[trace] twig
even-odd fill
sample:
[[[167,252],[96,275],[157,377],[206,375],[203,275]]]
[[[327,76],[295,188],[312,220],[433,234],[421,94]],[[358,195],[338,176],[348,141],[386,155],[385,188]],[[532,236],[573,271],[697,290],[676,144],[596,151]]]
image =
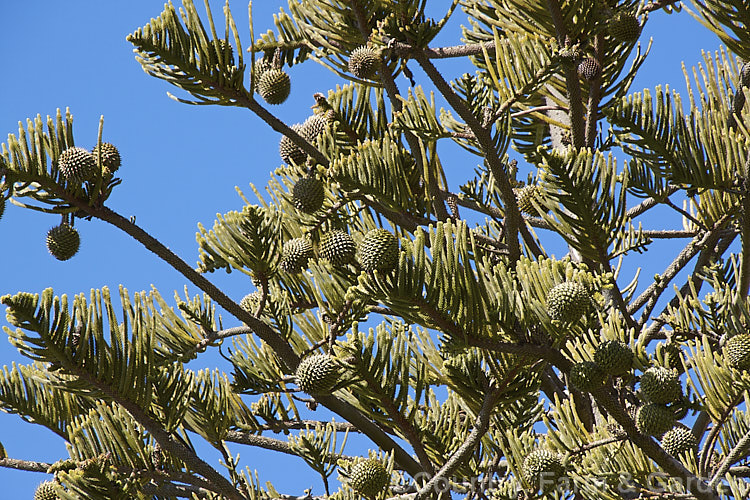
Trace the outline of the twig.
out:
[[[0,461],[0,467],[9,468],[33,472],[42,472],[46,473],[48,469],[53,465],[49,463],[9,458],[2,458]]]

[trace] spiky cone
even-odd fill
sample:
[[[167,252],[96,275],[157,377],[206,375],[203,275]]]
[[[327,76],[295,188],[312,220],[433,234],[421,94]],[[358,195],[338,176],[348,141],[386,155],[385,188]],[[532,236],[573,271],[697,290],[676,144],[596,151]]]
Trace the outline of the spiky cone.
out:
[[[301,165],[305,163],[307,156],[308,155],[287,136],[283,136],[280,141],[279,146],[279,152],[282,160],[287,164],[292,164]],[[304,137],[302,130],[302,124],[293,124],[290,128]]]
[[[327,354],[314,354],[304,358],[297,367],[295,375],[297,384],[301,390],[310,395],[323,394],[328,394],[338,380],[340,375],[340,368],[333,357]]]
[[[570,385],[582,392],[591,392],[604,386],[606,379],[606,374],[596,363],[589,361],[585,361],[574,364],[571,368],[569,376]]]
[[[308,142],[315,143],[315,139],[328,127],[332,119],[332,114],[326,113],[321,114],[314,114],[308,117],[302,125],[301,134]]]
[[[101,156],[101,163],[104,175],[111,175],[118,170],[121,165],[121,156],[118,149],[112,143],[103,142],[101,145],[97,144],[93,149],[92,154],[98,165]]]
[[[359,261],[363,270],[368,272],[375,271],[379,271],[386,272],[394,269],[398,262],[398,240],[390,231],[380,228],[368,231],[359,246]]]
[[[620,12],[610,20],[607,27],[609,35],[615,40],[622,42],[626,42],[631,43],[637,41],[640,35],[641,29],[640,24],[636,16],[630,13],[624,12]]]
[[[732,337],[727,341],[724,350],[730,365],[737,370],[750,370],[750,334],[740,334]]]
[[[370,499],[375,497],[386,489],[390,482],[390,475],[381,461],[373,458],[369,458],[358,462],[351,467],[347,484],[355,491]]]
[[[299,273],[306,267],[309,259],[313,257],[313,247],[309,240],[305,238],[295,238],[285,243],[282,250],[282,256],[280,264],[280,268],[284,271],[290,273]]]
[[[308,214],[313,214],[321,208],[325,197],[325,192],[323,183],[313,176],[307,176],[299,179],[295,184],[292,190],[292,204],[299,210]]]
[[[697,452],[698,446],[698,440],[689,428],[680,424],[667,431],[663,436],[661,440],[661,444],[663,449],[672,456],[677,457],[682,454],[690,451]]]
[[[618,340],[609,340],[601,344],[594,353],[594,361],[607,373],[614,376],[619,376],[631,370],[634,354],[628,345]]]
[[[356,244],[351,236],[346,232],[339,230],[333,230],[324,234],[321,238],[319,247],[321,256],[326,259],[334,266],[342,266],[354,262],[356,255]]]
[[[223,39],[219,39],[217,42],[220,49],[216,51],[212,43],[212,48],[214,48],[214,52],[216,56],[218,64],[222,64],[224,60],[231,67],[234,63],[234,53],[233,48],[230,43]]]
[[[532,216],[538,217],[542,215],[537,209],[532,202],[532,200],[536,201],[539,205],[541,200],[540,189],[537,185],[531,184],[521,188],[517,188],[513,190],[516,197],[519,209],[523,213]]]
[[[76,229],[66,223],[63,223],[58,226],[52,228],[47,232],[46,242],[48,250],[52,256],[61,261],[65,261],[73,257],[79,249],[80,245],[80,237]]]
[[[256,313],[260,304],[262,297],[262,292],[258,291],[254,291],[246,295],[241,299],[240,303],[240,307],[246,311],[252,314]]]
[[[522,466],[522,474],[525,481],[537,491],[547,491],[556,485],[558,481],[564,474],[564,468],[560,455],[544,449],[536,449],[527,455]]]
[[[255,90],[257,90],[259,80],[263,74],[273,68],[272,62],[264,57],[262,57],[255,60],[253,67],[253,77]]]
[[[257,91],[268,104],[275,105],[281,104],[286,101],[290,93],[291,87],[291,81],[289,75],[285,72],[279,69],[270,69],[262,74],[258,80]]]
[[[373,48],[365,46],[361,46],[351,52],[348,64],[349,71],[358,78],[363,79],[371,79],[376,76],[379,63],[379,59],[377,50]]]
[[[58,167],[61,174],[68,182],[77,183],[81,183],[95,179],[97,175],[97,164],[95,158],[88,150],[78,147],[72,147],[63,151],[58,159]]]
[[[40,483],[36,489],[34,495],[33,500],[58,500],[59,497],[55,491],[54,481],[45,481]]]
[[[555,286],[548,292],[547,299],[547,312],[552,319],[567,323],[571,323],[577,321],[587,312],[591,305],[591,299],[588,291],[584,285],[576,282],[564,282]]]
[[[650,402],[660,404],[668,404],[676,401],[680,399],[682,395],[682,390],[681,385],[677,371],[659,366],[655,366],[647,369],[640,378],[640,388],[644,398]]]
[[[587,57],[580,61],[577,67],[577,72],[579,76],[583,79],[587,81],[593,81],[601,75],[601,65],[595,58]]]
[[[637,408],[635,421],[638,429],[641,433],[659,438],[674,426],[676,423],[673,412],[669,409],[662,405],[654,403],[647,403]]]

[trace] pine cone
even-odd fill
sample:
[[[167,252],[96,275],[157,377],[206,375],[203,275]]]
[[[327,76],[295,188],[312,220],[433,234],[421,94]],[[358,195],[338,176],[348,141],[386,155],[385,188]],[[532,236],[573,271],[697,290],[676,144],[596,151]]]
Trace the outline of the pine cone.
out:
[[[374,48],[363,46],[352,51],[348,64],[349,71],[358,78],[363,79],[371,79],[376,76],[379,62],[378,53]]]
[[[662,447],[666,452],[675,457],[691,450],[697,452],[698,446],[698,442],[695,436],[690,429],[681,424],[674,427],[665,433],[661,440]]]
[[[299,388],[309,395],[321,394],[327,394],[339,379],[340,373],[340,369],[332,356],[325,354],[316,354],[305,357],[299,364],[296,371],[296,378]]]
[[[608,374],[617,376],[628,372],[631,368],[634,355],[631,349],[623,342],[616,340],[610,340],[601,344],[596,350],[594,354],[594,361]]]
[[[664,406],[654,403],[647,403],[638,408],[635,419],[638,430],[642,433],[651,436],[660,437],[674,426],[676,422],[674,416],[673,412]]]
[[[346,232],[339,230],[332,230],[323,235],[320,242],[320,252],[323,257],[336,266],[341,266],[349,264],[355,260],[356,252],[356,245],[353,238]]]
[[[313,249],[311,243],[305,238],[296,238],[286,242],[283,247],[280,268],[284,271],[290,273],[297,273],[302,271],[307,265],[309,259],[313,257]]]
[[[301,165],[305,163],[307,156],[308,155],[287,136],[283,136],[280,141],[279,146],[279,152],[282,159],[286,164],[292,164]],[[304,137],[302,130],[302,124],[293,124],[290,128]]]
[[[385,467],[379,460],[370,458],[359,462],[353,465],[349,473],[348,485],[357,492],[368,498],[373,498],[386,489],[390,482],[390,475]]]
[[[578,75],[586,81],[590,81],[594,80],[600,76],[602,68],[599,62],[594,58],[589,57],[580,61],[577,68]]]
[[[44,481],[38,485],[35,491],[33,500],[57,500],[60,498],[55,491],[54,481]]]
[[[577,321],[586,313],[591,306],[591,299],[588,291],[584,285],[576,282],[564,282],[557,285],[550,290],[547,296],[547,310],[550,317],[554,320],[570,323]]]
[[[750,370],[750,334],[739,334],[729,339],[725,345],[724,350],[731,366],[738,370]]]
[[[631,43],[637,41],[640,35],[641,27],[639,21],[635,15],[625,12],[621,12],[609,21],[608,26],[609,35],[614,39],[618,41]]]
[[[92,154],[98,165],[100,153],[101,155],[101,162],[105,175],[111,175],[121,167],[121,157],[117,148],[110,143],[102,142],[101,147],[97,144],[94,148]]]
[[[604,386],[606,379],[606,374],[596,363],[587,361],[574,364],[570,371],[570,384],[577,389],[583,392],[591,392]]]
[[[277,105],[286,101],[290,93],[291,85],[291,81],[289,75],[280,69],[270,69],[262,74],[258,80],[257,91],[268,104]]]
[[[98,167],[93,155],[88,150],[78,147],[72,147],[63,151],[58,159],[58,167],[63,177],[68,181],[74,183],[81,183],[96,179]]]
[[[61,261],[67,260],[73,257],[79,249],[80,245],[80,238],[76,229],[66,223],[63,223],[58,226],[52,228],[48,231],[46,239],[48,250],[52,256]]]
[[[640,382],[640,387],[644,397],[648,401],[659,404],[668,404],[676,401],[680,399],[682,395],[682,389],[678,373],[674,370],[657,366],[648,368],[641,377]]]
[[[544,449],[537,449],[528,454],[524,461],[522,468],[522,474],[525,481],[537,491],[541,490],[546,491],[553,487],[564,474],[564,469],[561,459],[557,454]]]
[[[398,240],[392,233],[384,229],[373,229],[366,234],[359,247],[360,264],[362,265],[362,269],[368,272],[377,270],[384,272],[392,270],[398,263]]]
[[[308,214],[312,214],[321,209],[325,196],[324,184],[313,176],[307,176],[299,179],[294,186],[292,192],[292,202],[297,209]]]

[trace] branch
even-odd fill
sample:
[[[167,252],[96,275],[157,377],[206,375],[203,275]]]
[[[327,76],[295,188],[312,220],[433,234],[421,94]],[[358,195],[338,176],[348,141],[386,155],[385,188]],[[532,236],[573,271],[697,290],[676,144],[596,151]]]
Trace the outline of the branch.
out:
[[[640,433],[637,429],[633,421],[621,405],[609,386],[592,392],[592,394],[599,405],[603,408],[623,427],[629,439],[664,470],[669,475],[680,478],[684,481],[683,485],[692,492],[694,496],[700,500],[718,500],[719,498],[713,487],[691,473],[681,462],[665,452],[653,439]]]
[[[53,464],[41,462],[7,458],[2,458],[0,461],[0,467],[10,468],[13,469],[34,472],[41,472],[46,473]]]
[[[731,450],[720,464],[717,470],[709,482],[709,487],[716,488],[718,483],[733,464],[742,459],[750,444],[750,430],[743,435],[743,436]]]
[[[508,177],[503,167],[498,153],[495,149],[490,133],[480,122],[462,99],[453,90],[430,60],[420,50],[412,52],[415,58],[436,87],[451,106],[459,115],[474,134],[480,146],[485,154],[485,158],[498,185],[501,197],[506,209],[505,217],[506,237],[506,242],[508,246],[510,259],[515,262],[520,258],[520,250],[518,242],[519,229],[522,224],[522,218]]]
[[[496,402],[502,393],[504,388],[498,387],[486,394],[481,408],[475,422],[474,428],[466,440],[451,456],[444,465],[417,493],[413,500],[418,500],[428,497],[431,491],[436,491],[439,484],[450,474],[472,453],[482,437],[487,431],[489,427],[489,421]]]

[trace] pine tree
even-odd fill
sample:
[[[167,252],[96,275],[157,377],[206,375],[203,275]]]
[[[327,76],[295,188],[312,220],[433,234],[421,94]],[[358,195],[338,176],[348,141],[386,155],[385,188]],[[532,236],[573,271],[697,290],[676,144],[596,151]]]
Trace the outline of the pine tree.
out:
[[[0,407],[53,432],[68,443],[69,456],[49,465],[0,455],[0,466],[47,472],[44,495],[65,498],[296,498],[307,493],[260,481],[263,465],[247,459],[255,446],[299,457],[320,479],[311,495],[340,499],[451,498],[451,492],[473,498],[747,498],[750,421],[747,412],[750,306],[750,156],[744,94],[750,74],[750,9],[740,0],[693,0],[694,13],[726,46],[686,73],[688,99],[665,87],[635,92],[629,87],[647,59],[642,30],[652,16],[687,15],[679,2],[620,0],[456,0],[437,18],[424,0],[294,0],[274,18],[275,29],[255,37],[251,5],[249,31],[238,29],[228,3],[221,18],[184,0],[127,36],[144,71],[181,89],[180,103],[241,107],[278,133],[284,165],[268,167],[267,195],[244,196],[208,230],[200,224],[195,268],[107,202],[128,174],[127,154],[110,165],[104,151],[118,146],[114,137],[75,138],[71,112],[30,119],[1,147],[0,196],[8,218],[18,206],[54,215],[55,221],[112,224],[152,252],[204,294],[166,300],[158,291],[112,294],[107,286],[70,298],[51,289],[3,294],[10,342],[32,361],[0,372]],[[311,90],[311,107],[295,126],[280,119],[288,92],[307,86],[294,72],[319,61],[342,81],[326,93]],[[654,239],[682,241],[681,250],[652,281],[623,270],[657,254]],[[466,150],[460,180],[448,175],[438,145],[453,141]],[[209,279],[214,271],[239,272],[248,293],[234,299]],[[229,369],[197,370],[187,365],[208,350],[221,350]],[[453,46],[440,46],[446,24],[461,11],[467,19]],[[215,464],[195,450],[198,438],[219,450],[224,460]],[[682,216],[683,228],[661,227],[658,212]],[[443,58],[473,65],[473,73],[453,74]],[[346,433],[360,435],[367,448],[347,446]],[[518,195],[526,185],[535,189],[520,208]],[[247,445],[239,461],[229,444]],[[283,85],[267,77],[284,73]]]

